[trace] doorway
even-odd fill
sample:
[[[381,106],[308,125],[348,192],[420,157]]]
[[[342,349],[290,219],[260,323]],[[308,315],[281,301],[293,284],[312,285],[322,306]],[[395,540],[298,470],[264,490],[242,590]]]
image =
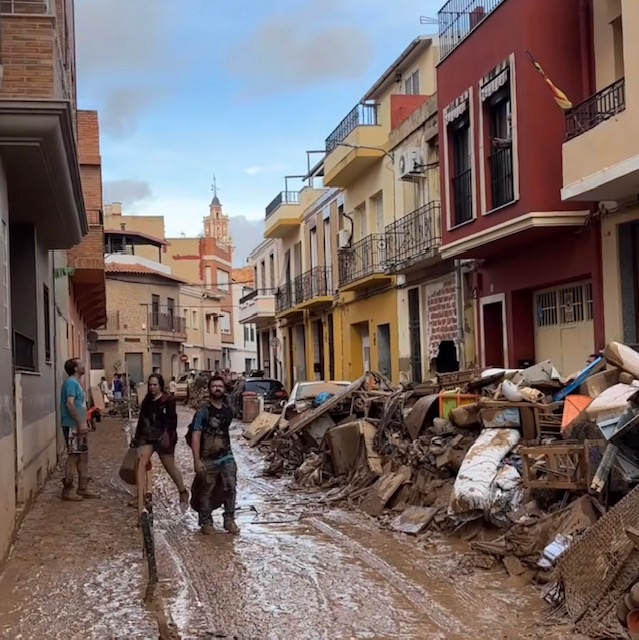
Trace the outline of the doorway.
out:
[[[418,287],[408,290],[408,323],[410,347],[410,357],[412,381],[416,383],[421,383],[423,378],[422,371],[422,339],[420,307],[420,298],[419,289]]]
[[[125,368],[128,380],[137,383],[144,382],[143,359],[143,353],[125,353]]]
[[[324,333],[323,322],[320,318],[312,322],[313,334],[313,380],[318,381],[323,380],[325,375],[324,356]]]
[[[329,314],[327,319],[328,331],[328,343],[329,365],[329,370],[328,375],[330,380],[335,380],[335,354],[334,337],[333,314]]]
[[[391,379],[392,373],[391,348],[391,337],[390,324],[382,324],[377,327],[378,360],[378,366],[380,373]]]
[[[364,373],[370,372],[371,368],[370,338],[369,334],[368,323],[362,323],[360,326],[360,330],[362,350],[362,355],[363,369]]]
[[[503,295],[484,299],[481,304],[481,321],[483,340],[483,356],[484,365],[488,367],[504,367],[507,365],[506,360],[504,311],[505,311],[504,299]]]

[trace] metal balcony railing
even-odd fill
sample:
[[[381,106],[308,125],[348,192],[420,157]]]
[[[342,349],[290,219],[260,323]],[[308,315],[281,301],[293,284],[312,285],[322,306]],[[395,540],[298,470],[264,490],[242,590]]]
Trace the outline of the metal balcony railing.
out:
[[[171,333],[178,333],[182,334],[186,333],[186,319],[170,313],[163,313],[152,311],[149,314],[149,323],[150,331],[155,331]]]
[[[454,215],[453,226],[462,224],[471,220],[473,215],[472,196],[472,169],[468,168],[452,178],[453,198],[453,211]]]
[[[240,297],[239,303],[240,305],[253,299],[257,297],[259,292],[257,291],[259,290],[255,290],[250,292],[241,298]]]
[[[513,160],[512,145],[497,148],[489,157],[491,173],[491,181],[492,209],[497,208],[514,201],[514,183]]]
[[[106,322],[102,326],[97,329],[100,331],[105,331],[114,332],[120,329],[120,311],[111,311],[106,314],[107,318]]]
[[[438,11],[440,60],[445,58],[491,13],[505,0],[450,0]]]
[[[441,243],[441,202],[433,201],[419,208],[387,226],[385,230],[388,266],[389,272],[396,272],[408,263],[421,261],[434,256]]]
[[[570,140],[594,128],[601,123],[624,111],[626,107],[625,86],[625,78],[622,78],[570,109],[566,115],[566,138]]]
[[[14,340],[13,351],[13,363],[15,369],[26,371],[35,371],[35,342],[31,339],[17,331],[14,331],[13,336]]]
[[[296,305],[295,298],[292,282],[288,282],[285,286],[279,289],[276,294],[276,314],[282,313]]]
[[[333,296],[332,275],[332,271],[331,267],[318,266],[307,271],[294,279],[293,284],[293,289],[299,297],[296,301],[297,304],[321,297],[329,296]]]
[[[14,15],[55,15],[55,0],[0,0],[0,13]]]
[[[338,255],[339,281],[340,286],[349,284],[374,274],[385,272],[388,260],[386,234],[371,234],[347,248],[339,250]]]
[[[283,205],[290,204],[299,204],[299,192],[295,191],[281,191],[265,209],[265,218],[267,218],[278,208]]]
[[[331,134],[326,138],[325,148],[327,153],[333,151],[339,144],[345,140],[347,136],[359,126],[375,126],[379,125],[379,105],[375,103],[364,103],[358,105],[345,117]]]

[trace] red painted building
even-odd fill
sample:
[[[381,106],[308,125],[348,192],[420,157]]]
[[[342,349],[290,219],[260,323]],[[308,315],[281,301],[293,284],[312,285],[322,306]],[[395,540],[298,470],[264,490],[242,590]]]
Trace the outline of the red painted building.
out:
[[[477,302],[477,347],[481,364],[497,366],[520,366],[524,363],[551,359],[564,375],[582,367],[588,355],[603,344],[603,330],[599,232],[587,203],[562,203],[562,144],[565,139],[565,115],[525,52],[531,52],[555,84],[576,104],[592,93],[590,49],[590,0],[450,0],[439,12],[441,60],[437,70],[443,228],[442,257],[474,261],[473,296]]]

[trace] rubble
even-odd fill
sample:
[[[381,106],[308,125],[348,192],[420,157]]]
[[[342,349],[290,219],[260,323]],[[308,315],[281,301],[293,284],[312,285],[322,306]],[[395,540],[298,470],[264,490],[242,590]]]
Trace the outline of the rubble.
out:
[[[265,452],[269,474],[292,474],[300,486],[320,488],[320,501],[359,509],[396,532],[423,536],[435,531],[454,533],[470,541],[469,564],[488,569],[500,565],[508,575],[551,585],[546,598],[556,604],[568,598],[566,567],[593,561],[585,554],[574,560],[584,537],[614,514],[618,500],[635,496],[639,475],[639,354],[624,345],[612,342],[599,358],[568,379],[563,378],[551,362],[542,362],[523,370],[477,369],[441,375],[421,385],[396,386],[379,373],[368,373],[345,388],[323,392],[321,402],[308,399],[287,417],[262,415],[246,429],[246,437]],[[624,557],[632,557],[632,567],[625,570],[622,600],[639,580],[639,521],[633,516],[634,542],[624,533]],[[604,554],[599,560],[592,581],[621,569]],[[616,599],[605,611],[639,617],[639,612]],[[574,608],[563,605],[574,620]]]

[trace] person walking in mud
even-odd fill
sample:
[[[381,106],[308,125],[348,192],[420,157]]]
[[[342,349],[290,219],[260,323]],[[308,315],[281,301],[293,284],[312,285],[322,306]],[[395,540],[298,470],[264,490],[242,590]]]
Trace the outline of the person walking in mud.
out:
[[[194,468],[202,486],[199,498],[199,522],[203,534],[208,535],[214,532],[212,513],[214,506],[213,501],[216,487],[220,482],[222,487],[224,510],[224,529],[233,534],[239,533],[235,518],[237,469],[232,451],[229,430],[233,417],[232,409],[225,401],[225,382],[223,377],[215,375],[209,380],[208,387],[209,400],[198,411],[192,424],[191,446],[193,453]]]
[[[61,410],[61,424],[67,448],[68,455],[63,482],[62,499],[68,501],[81,501],[85,499],[100,497],[88,489],[89,478],[88,473],[88,434],[87,409],[85,393],[80,381],[85,373],[84,364],[78,358],[71,358],[65,362],[64,368],[68,377],[62,385],[60,402]],[[76,474],[78,478],[78,490],[73,492]]]
[[[177,442],[177,416],[175,399],[165,392],[165,385],[163,377],[159,374],[153,374],[148,377],[147,393],[140,406],[140,412],[135,434],[130,447],[137,448],[138,454],[137,481],[139,487],[144,485],[145,475],[153,453],[157,453],[165,469],[177,487],[179,492],[180,504],[185,507],[188,505],[189,493],[185,486],[182,475],[175,462],[174,452]],[[140,493],[138,497],[138,508],[141,514],[144,507],[143,502],[143,497]]]

